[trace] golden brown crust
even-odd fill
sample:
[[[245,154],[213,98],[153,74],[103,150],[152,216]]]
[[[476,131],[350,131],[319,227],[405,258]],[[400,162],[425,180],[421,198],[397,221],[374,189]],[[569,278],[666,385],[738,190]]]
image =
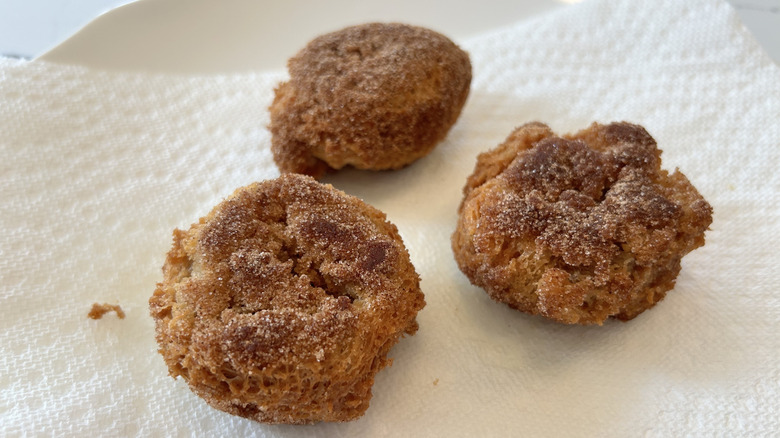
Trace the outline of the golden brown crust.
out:
[[[498,147],[479,156],[473,173],[466,184],[457,227],[452,237],[452,247],[459,266],[475,285],[483,287],[492,298],[524,312],[541,315],[563,323],[600,324],[609,316],[628,321],[661,300],[674,285],[682,256],[704,244],[704,232],[711,223],[712,209],[681,172],[670,174],[661,169],[660,151],[652,137],[640,126],[623,122],[605,125],[595,124],[577,134],[558,137],[545,124],[533,123],[519,127]]]
[[[468,55],[444,36],[428,29],[400,24],[372,23],[348,28],[316,38],[288,62],[290,80],[277,86],[275,98],[270,108],[273,156],[281,172],[305,173],[319,178],[328,168],[339,169],[348,165],[363,169],[379,170],[400,168],[426,155],[440,142],[457,119],[468,95],[471,79],[471,67]]]
[[[395,226],[387,222],[384,214],[353,197],[301,175],[291,174],[240,189],[187,231],[175,230],[173,246],[163,267],[164,277],[150,300],[151,313],[156,322],[157,340],[172,377],[182,376],[194,392],[218,409],[265,423],[309,423],[319,421],[349,421],[362,415],[368,406],[375,373],[390,363],[387,353],[403,333],[413,334],[417,327],[415,316],[425,303],[417,275]]]

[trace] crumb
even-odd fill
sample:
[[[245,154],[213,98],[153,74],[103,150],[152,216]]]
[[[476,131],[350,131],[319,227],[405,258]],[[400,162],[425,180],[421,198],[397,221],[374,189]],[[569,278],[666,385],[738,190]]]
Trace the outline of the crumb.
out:
[[[433,385],[436,386],[438,385],[439,381],[439,379],[437,378],[433,381]]]
[[[105,303],[101,304],[97,303],[93,303],[92,307],[89,313],[88,312],[88,317],[95,320],[100,319],[107,313],[112,311],[116,313],[117,317],[120,319],[125,319],[125,313],[119,305],[109,304]]]

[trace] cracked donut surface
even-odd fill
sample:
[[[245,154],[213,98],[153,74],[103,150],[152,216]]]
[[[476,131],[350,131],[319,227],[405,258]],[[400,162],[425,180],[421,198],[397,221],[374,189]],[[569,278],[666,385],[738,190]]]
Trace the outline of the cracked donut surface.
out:
[[[351,196],[302,175],[290,174],[239,189],[186,231],[175,230],[173,246],[163,268],[164,278],[149,301],[160,351],[173,377],[181,376],[195,393],[220,410],[267,423],[303,423],[352,420],[362,415],[368,407],[375,374],[390,363],[387,353],[403,334],[417,331],[416,314],[425,304],[418,277],[395,226],[388,222],[382,212]]]
[[[557,136],[544,124],[532,123],[519,127],[498,147],[479,156],[473,173],[465,186],[456,229],[452,237],[452,247],[459,266],[472,283],[483,288],[494,299],[516,309],[567,324],[600,324],[610,317],[629,321],[662,299],[674,285],[684,255],[704,244],[704,233],[712,221],[712,208],[682,173],[662,170],[659,150],[654,139],[641,126],[623,122],[604,125],[595,123],[588,128],[573,135]]]

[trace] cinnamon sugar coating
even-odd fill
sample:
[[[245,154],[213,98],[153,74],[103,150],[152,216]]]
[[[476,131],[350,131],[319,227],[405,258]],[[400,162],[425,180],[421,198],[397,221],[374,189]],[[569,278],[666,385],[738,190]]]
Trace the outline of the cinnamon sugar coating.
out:
[[[290,80],[279,85],[275,91],[275,99],[270,107],[273,157],[280,171],[308,174],[317,178],[329,169],[339,169],[348,165],[363,169],[379,170],[400,168],[428,154],[445,136],[458,117],[468,95],[471,81],[471,65],[468,55],[446,37],[428,29],[400,24],[371,23],[347,28],[316,38],[288,62]]]
[[[417,330],[416,314],[425,304],[417,275],[395,226],[387,221],[384,214],[360,200],[302,175],[291,174],[241,188],[186,231],[174,230],[173,246],[163,268],[164,278],[150,299],[150,312],[156,323],[156,338],[171,375],[184,378],[192,390],[217,409],[265,423],[308,423],[320,421],[347,421],[360,417],[368,407],[375,374],[391,362],[386,354],[404,333],[412,334]]]
[[[704,233],[712,221],[712,208],[679,170],[671,174],[661,168],[661,153],[652,137],[640,126],[622,122],[603,125],[595,123],[574,135],[558,137],[543,123],[530,123],[515,129],[500,146],[479,156],[473,173],[467,180],[452,243],[456,261],[472,283],[485,289],[492,298],[524,312],[540,315],[567,324],[600,324],[609,317],[630,320],[662,299],[674,285],[683,255],[704,244]]]

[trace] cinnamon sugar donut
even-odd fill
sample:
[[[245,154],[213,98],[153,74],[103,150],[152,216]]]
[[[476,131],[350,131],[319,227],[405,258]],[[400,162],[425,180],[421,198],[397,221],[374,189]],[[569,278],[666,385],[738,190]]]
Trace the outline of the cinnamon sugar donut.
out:
[[[577,134],[558,137],[545,124],[533,123],[519,127],[498,147],[479,156],[474,170],[465,187],[456,230],[452,237],[452,248],[460,268],[474,284],[484,288],[492,298],[524,312],[540,315],[567,324],[600,324],[608,317],[630,320],[662,299],[674,285],[683,255],[704,244],[704,233],[712,221],[712,209],[682,173],[661,170],[660,149],[643,127],[623,122],[605,125],[595,124]]]
[[[446,37],[428,29],[401,24],[372,23],[351,27],[316,38],[288,62],[290,80],[279,85],[275,91],[275,99],[270,107],[273,157],[281,172],[301,173],[319,177],[328,169],[339,169],[348,165],[363,169],[379,170],[400,168],[428,154],[445,136],[458,117],[469,92],[471,77],[471,67],[468,55]]]
[[[186,231],[174,230],[173,246],[163,268],[164,276],[150,300],[150,310],[156,324],[156,338],[171,375],[185,379],[192,390],[215,408],[264,423],[303,423],[352,420],[362,415],[368,407],[375,374],[390,363],[387,353],[403,334],[417,331],[416,314],[425,304],[418,277],[395,226],[387,222],[384,214],[354,197],[302,175],[292,174],[241,188]]]

